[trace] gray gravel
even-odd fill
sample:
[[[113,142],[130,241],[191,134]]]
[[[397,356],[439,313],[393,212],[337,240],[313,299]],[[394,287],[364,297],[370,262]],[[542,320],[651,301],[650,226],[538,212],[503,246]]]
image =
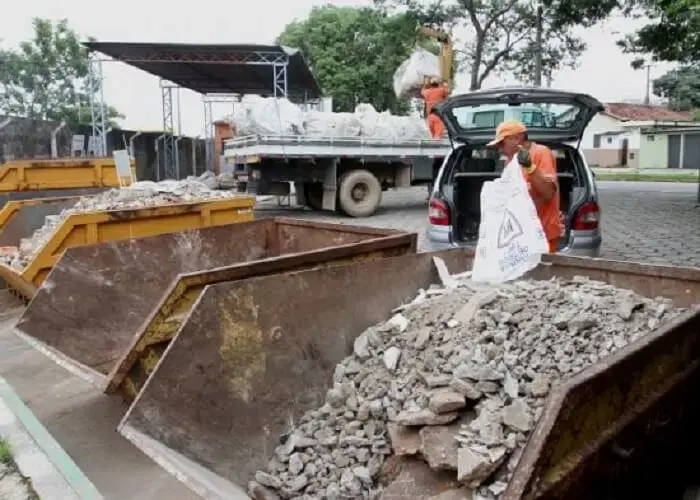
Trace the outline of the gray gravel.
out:
[[[423,292],[384,324],[368,329],[355,340],[354,353],[337,366],[324,406],[304,415],[291,435],[284,436],[266,471],[259,471],[249,486],[255,499],[298,498],[384,498],[462,498],[469,493],[480,499],[500,498],[549,393],[558,383],[684,312],[665,298],[648,299],[610,285],[576,276],[573,280],[521,281],[495,287],[475,284],[467,279],[445,279],[450,288],[434,287]]]

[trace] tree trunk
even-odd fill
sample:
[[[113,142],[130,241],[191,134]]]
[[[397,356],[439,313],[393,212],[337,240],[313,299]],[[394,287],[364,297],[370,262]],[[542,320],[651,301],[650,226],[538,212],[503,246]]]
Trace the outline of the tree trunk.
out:
[[[475,44],[473,61],[470,70],[470,91],[475,91],[480,89],[481,85],[479,74],[481,68],[483,53],[484,40],[483,36],[477,33],[477,38]]]

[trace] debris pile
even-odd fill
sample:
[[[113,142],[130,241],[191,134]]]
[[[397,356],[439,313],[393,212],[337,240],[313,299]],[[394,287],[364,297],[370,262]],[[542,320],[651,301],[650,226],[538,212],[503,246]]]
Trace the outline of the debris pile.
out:
[[[211,189],[207,184],[215,185],[216,177],[206,175],[199,178],[191,177],[181,181],[167,180],[159,182],[145,181],[137,182],[125,188],[108,190],[99,194],[80,198],[74,206],[64,210],[59,214],[46,216],[44,225],[33,233],[32,237],[22,239],[18,249],[7,248],[0,252],[0,262],[16,269],[23,269],[35,256],[49,239],[54,231],[70,214],[94,211],[136,209],[165,205],[226,198],[237,196],[235,192]]]
[[[386,498],[468,498],[495,499],[501,497],[552,387],[683,312],[665,298],[649,299],[611,285],[579,277],[572,280],[520,281],[492,287],[442,273],[444,287],[432,287],[401,308],[388,322],[368,329],[355,340],[353,354],[337,366],[323,407],[306,413],[275,450],[267,470],[257,472],[248,489],[255,499],[296,498]]]

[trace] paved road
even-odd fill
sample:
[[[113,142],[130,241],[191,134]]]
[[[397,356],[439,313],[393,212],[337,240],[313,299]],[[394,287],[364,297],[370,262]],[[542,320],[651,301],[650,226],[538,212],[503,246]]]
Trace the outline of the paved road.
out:
[[[680,183],[631,182],[602,182],[598,183],[601,199],[604,241],[601,256],[605,258],[649,262],[674,265],[700,267],[700,208],[696,208],[697,185]],[[333,222],[339,222],[411,230],[419,233],[419,249],[426,246],[424,234],[427,222],[426,191],[424,187],[385,192],[382,208],[375,216],[362,219],[351,219],[336,215],[316,213],[300,208],[278,209],[275,203],[264,203],[260,205],[259,214],[281,215]]]

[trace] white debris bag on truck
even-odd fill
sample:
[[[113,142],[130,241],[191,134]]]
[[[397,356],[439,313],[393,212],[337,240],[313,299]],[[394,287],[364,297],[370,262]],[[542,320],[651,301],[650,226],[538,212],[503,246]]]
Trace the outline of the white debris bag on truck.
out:
[[[350,113],[344,113],[322,112],[312,110],[304,114],[304,129],[307,136],[316,137],[356,137],[361,135],[361,124],[357,115]]]
[[[233,119],[239,135],[304,135],[304,117],[301,108],[285,98],[263,98],[255,96],[245,96],[244,100],[235,107]]]
[[[440,76],[440,63],[438,57],[425,49],[417,49],[407,60],[403,62],[395,72],[393,78],[393,85],[396,96],[400,98],[407,96],[412,91],[422,86],[426,78],[435,77]]]
[[[537,266],[541,261],[541,255],[548,252],[548,243],[521,169],[515,157],[506,167],[501,177],[493,181],[486,182],[482,189],[480,198],[481,210],[481,220],[475,258],[472,273],[472,280],[491,283],[501,283],[519,278]]]

